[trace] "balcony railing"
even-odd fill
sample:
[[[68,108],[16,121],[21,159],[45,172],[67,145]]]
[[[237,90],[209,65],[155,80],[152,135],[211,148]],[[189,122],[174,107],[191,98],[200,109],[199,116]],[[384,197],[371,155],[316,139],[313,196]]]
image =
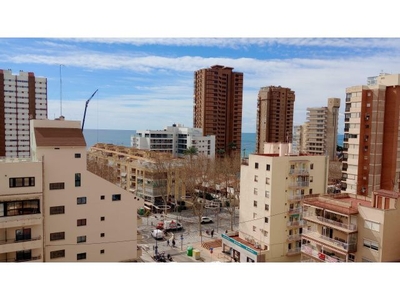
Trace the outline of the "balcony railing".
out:
[[[309,213],[303,213],[303,218],[306,218],[312,221],[318,220],[319,222],[331,225],[337,227],[345,229],[351,231],[357,231],[357,225],[353,224],[346,224],[330,219],[315,215],[315,213],[311,212],[307,212]]]
[[[291,169],[289,173],[291,175],[309,175],[309,170],[307,169]]]
[[[300,201],[304,199],[304,196],[302,195],[298,195],[300,196],[288,196],[290,197],[286,200],[290,203],[296,202]]]
[[[321,261],[330,262],[344,262],[346,261],[342,259],[337,257],[332,256],[328,256],[328,255],[318,251],[319,250],[314,249],[310,246],[306,245],[302,245],[301,248],[301,252],[313,257],[314,257]]]
[[[293,182],[289,183],[289,187],[293,187],[295,188],[300,187],[298,188],[304,187],[308,187],[309,185],[309,181],[303,181],[299,182]]]
[[[290,249],[288,250],[287,255],[287,256],[296,255],[301,253],[301,248],[299,247],[295,247],[297,248]]]
[[[38,237],[26,239],[17,240],[15,239],[11,239],[6,241],[4,240],[0,240],[0,245],[10,244],[14,243],[18,243],[29,242],[39,240],[41,239],[41,236],[38,236]]]
[[[298,214],[302,213],[302,209],[300,206],[299,208],[295,208],[291,209],[288,210],[288,214]]]
[[[0,262],[27,262],[32,261],[39,260],[41,259],[41,255],[37,255],[39,256],[33,256],[29,258],[17,259],[18,258],[3,259],[1,260],[0,258]]]
[[[295,241],[300,240],[302,235],[300,234],[297,234],[293,235],[289,235],[287,236],[287,240],[288,242],[292,242]]]
[[[303,230],[303,235],[306,237],[310,237],[316,239],[320,239],[327,244],[341,250],[352,251],[356,251],[356,248],[357,244],[355,243],[351,243],[351,244],[339,241],[340,240],[330,238],[321,234],[318,232],[313,231],[309,230]]]
[[[306,225],[306,221],[304,220],[301,220],[297,221],[288,221],[287,224],[288,227],[301,227]]]

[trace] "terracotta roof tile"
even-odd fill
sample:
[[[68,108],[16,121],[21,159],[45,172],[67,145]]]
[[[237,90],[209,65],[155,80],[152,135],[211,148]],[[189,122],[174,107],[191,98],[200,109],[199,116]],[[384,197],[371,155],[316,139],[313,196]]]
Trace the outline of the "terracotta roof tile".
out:
[[[81,128],[45,128],[35,128],[35,132],[36,144],[38,146],[81,146],[86,147],[86,143]]]

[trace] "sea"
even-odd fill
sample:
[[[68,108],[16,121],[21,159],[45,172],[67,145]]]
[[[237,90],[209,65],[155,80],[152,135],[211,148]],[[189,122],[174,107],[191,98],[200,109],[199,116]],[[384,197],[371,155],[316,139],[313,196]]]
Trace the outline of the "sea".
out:
[[[89,148],[97,143],[109,143],[111,144],[129,147],[131,146],[131,136],[136,134],[136,130],[118,130],[96,129],[84,129],[83,133],[88,147]],[[256,133],[242,133],[242,145],[241,143],[242,156],[246,156],[255,152],[256,137]],[[343,145],[343,135],[338,135],[338,139],[337,144],[341,146]]]

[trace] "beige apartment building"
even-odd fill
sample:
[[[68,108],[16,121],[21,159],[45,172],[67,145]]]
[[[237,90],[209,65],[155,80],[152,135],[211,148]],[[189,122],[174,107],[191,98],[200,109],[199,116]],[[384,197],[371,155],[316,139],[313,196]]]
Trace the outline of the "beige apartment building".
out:
[[[338,122],[340,103],[340,98],[328,98],[328,102],[326,107],[311,107],[307,108],[307,121],[305,125],[306,129],[305,132],[305,148],[300,150],[310,154],[324,155],[328,155],[330,160],[334,160],[336,156],[337,139],[338,131]]]
[[[327,156],[319,155],[301,155],[291,153],[290,144],[277,144],[267,143],[264,148],[266,154],[250,154],[247,162],[241,166],[240,183],[240,198],[239,229],[238,236],[227,234],[222,236],[223,251],[230,252],[234,260],[242,262],[275,262],[300,261],[301,235],[306,223],[302,216],[302,204],[305,199],[319,193],[325,193],[327,185],[329,161]]]
[[[30,119],[47,119],[47,78],[35,76],[33,72],[28,72],[20,71],[18,75],[14,75],[10,69],[8,70],[0,70],[0,157],[30,157]]]
[[[4,244],[0,244],[1,258],[9,261],[34,260],[48,262],[108,262],[135,261],[142,255],[137,245],[141,237],[137,230],[138,223],[137,209],[145,204],[143,199],[132,194],[88,171],[86,167],[86,144],[79,121],[67,121],[62,118],[58,120],[31,120],[31,161],[12,160],[6,158],[1,167],[1,179],[2,192],[0,196],[0,202],[2,209],[0,220],[1,236]],[[21,238],[25,243],[19,244]]]
[[[109,166],[116,171],[116,184],[122,188],[141,197],[147,202],[162,207],[165,203],[166,198],[175,199],[180,199],[185,195],[184,190],[178,178],[179,176],[176,168],[179,164],[181,159],[173,157],[171,153],[164,153],[147,150],[142,150],[129,147],[98,143],[90,148],[88,152],[88,159],[96,161]]]
[[[202,128],[204,136],[211,135],[215,135],[215,147],[216,155],[220,157],[233,152],[241,153],[242,112],[243,92],[243,73],[239,72],[234,72],[232,67],[228,67],[220,65],[214,65],[209,68],[201,69],[194,72],[194,97],[193,128]]]
[[[345,118],[343,151],[342,190],[350,193],[371,196],[373,191],[381,189],[399,191],[400,157],[400,133],[399,129],[400,109],[400,74],[383,74],[368,78],[368,85],[354,86],[346,89]]]
[[[256,142],[255,152],[260,154],[264,153],[264,143],[292,143],[293,125],[293,119],[295,96],[295,92],[289,88],[272,86],[262,87],[258,93],[257,104]]]
[[[322,195],[307,199],[303,202],[303,218],[308,223],[302,234],[301,262],[392,262],[400,260],[400,238],[398,230],[400,224],[399,193],[385,190],[378,190],[373,192],[372,198],[359,195],[344,193],[340,194]]]

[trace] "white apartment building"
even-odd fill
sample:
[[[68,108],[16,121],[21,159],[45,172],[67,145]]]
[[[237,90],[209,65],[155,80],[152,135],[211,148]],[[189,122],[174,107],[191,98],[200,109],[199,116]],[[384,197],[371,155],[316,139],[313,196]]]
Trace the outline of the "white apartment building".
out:
[[[311,107],[307,108],[307,121],[305,124],[306,130],[304,131],[305,135],[305,148],[301,149],[301,150],[310,154],[327,155],[329,156],[330,160],[334,160],[336,156],[337,139],[338,131],[338,122],[340,103],[340,98],[328,98],[328,102],[326,107]]]
[[[304,199],[318,193],[325,193],[327,186],[329,162],[327,155],[305,155],[291,154],[290,144],[269,144],[264,144],[265,154],[253,154],[249,155],[248,163],[241,165],[239,228],[238,236],[222,235],[223,251],[231,253],[233,259],[240,262],[287,261],[300,261],[301,237],[302,229],[306,224],[302,217],[302,203]]]
[[[172,126],[168,126],[163,130],[138,130],[136,134],[131,137],[131,146],[139,149],[146,150],[170,153],[175,157],[182,157],[187,149],[191,147],[196,147],[198,155],[203,155],[211,158],[215,158],[215,135],[203,136],[202,129],[200,128],[192,128],[184,127],[179,124],[173,124]]]
[[[35,77],[34,72],[26,72],[20,71],[18,75],[13,75],[11,70],[0,70],[0,157],[30,157],[30,139],[29,128],[31,119],[47,119],[47,78],[41,77]]]
[[[66,121],[62,119],[58,120],[30,120],[32,157],[30,162],[7,158],[1,163],[0,173],[2,192],[0,198],[0,238],[3,242],[0,246],[0,259],[10,261],[34,260],[48,262],[113,262],[137,260],[142,254],[137,245],[141,237],[137,232],[138,220],[136,210],[144,205],[144,200],[87,171],[86,160],[86,144],[79,121]],[[22,239],[24,243],[16,243]]]

